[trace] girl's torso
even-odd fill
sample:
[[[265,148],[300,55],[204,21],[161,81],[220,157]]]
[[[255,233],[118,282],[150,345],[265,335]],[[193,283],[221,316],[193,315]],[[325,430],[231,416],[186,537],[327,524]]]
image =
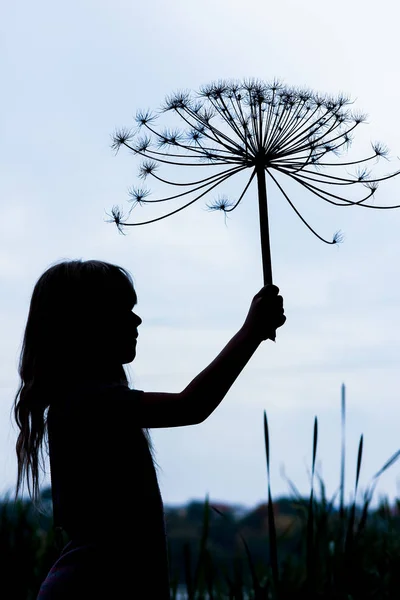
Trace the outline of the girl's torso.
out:
[[[122,385],[110,386],[94,386],[72,390],[59,396],[50,406],[48,424],[54,524],[63,528],[71,540],[45,582],[44,589],[49,585],[65,587],[68,581],[83,588],[87,594],[86,581],[94,585],[93,577],[105,587],[112,585],[135,585],[137,590],[143,585],[153,586],[159,600],[169,597],[168,562],[163,506],[153,461],[145,434],[137,424],[136,409],[139,392]],[[43,592],[40,600],[50,599]]]

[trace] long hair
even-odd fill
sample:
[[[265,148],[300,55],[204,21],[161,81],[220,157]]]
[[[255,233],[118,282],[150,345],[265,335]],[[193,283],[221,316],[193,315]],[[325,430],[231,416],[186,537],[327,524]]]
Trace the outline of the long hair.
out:
[[[57,389],[61,383],[65,387],[89,377],[95,372],[98,379],[99,368],[93,372],[100,357],[95,353],[104,334],[104,326],[98,326],[108,319],[108,329],[119,326],[111,321],[121,303],[135,304],[137,299],[131,275],[120,266],[96,260],[83,261],[79,259],[56,262],[43,273],[36,283],[32,295],[22,345],[18,370],[21,381],[14,399],[13,410],[15,421],[20,431],[16,443],[16,450],[18,465],[15,502],[26,480],[29,495],[35,506],[41,506],[40,497],[39,469],[44,470],[43,447],[47,441],[47,413],[51,402],[57,402]],[[107,381],[129,385],[123,363],[109,361],[101,366],[101,377]],[[143,430],[151,449],[151,442],[147,432]]]

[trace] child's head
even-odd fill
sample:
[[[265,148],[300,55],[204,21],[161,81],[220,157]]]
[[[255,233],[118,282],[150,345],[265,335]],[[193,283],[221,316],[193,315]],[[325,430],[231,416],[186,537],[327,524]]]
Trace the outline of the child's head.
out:
[[[34,287],[25,332],[21,357],[21,367],[31,371],[30,375],[43,382],[56,376],[59,382],[73,379],[76,375],[83,376],[98,372],[104,374],[115,372],[121,373],[122,364],[131,362],[135,356],[137,328],[141,320],[131,311],[137,300],[131,276],[122,267],[96,260],[72,260],[55,263],[43,273]]]

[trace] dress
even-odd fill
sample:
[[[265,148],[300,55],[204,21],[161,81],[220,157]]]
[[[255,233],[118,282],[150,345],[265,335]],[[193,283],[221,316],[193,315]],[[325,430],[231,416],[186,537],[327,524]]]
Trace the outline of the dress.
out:
[[[169,600],[170,594],[167,548],[163,505],[151,452],[145,433],[138,425],[137,409],[140,392],[122,384],[83,384],[60,393],[51,403],[48,415],[48,428],[54,526],[64,528],[70,540],[48,574],[40,589],[37,600],[88,600],[106,598]]]

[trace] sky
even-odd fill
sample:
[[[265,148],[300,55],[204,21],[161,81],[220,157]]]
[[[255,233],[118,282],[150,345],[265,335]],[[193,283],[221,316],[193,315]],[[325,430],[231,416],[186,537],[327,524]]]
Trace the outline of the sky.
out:
[[[229,218],[205,209],[206,199],[170,218],[120,234],[105,214],[116,204],[127,209],[128,187],[138,184],[138,160],[131,153],[111,150],[111,136],[117,127],[132,127],[137,109],[159,109],[167,95],[178,90],[194,90],[215,80],[253,78],[270,81],[276,77],[288,84],[331,94],[346,93],[354,100],[354,108],[368,115],[367,123],[360,125],[350,157],[366,156],[373,140],[383,141],[391,150],[390,161],[376,167],[389,173],[400,167],[398,48],[398,2],[339,1],[323,12],[319,1],[282,0],[278,3],[226,0],[132,2],[127,0],[73,0],[62,2],[16,0],[2,5],[0,24],[0,57],[3,86],[0,124],[0,495],[13,490],[16,481],[15,430],[10,411],[19,382],[17,367],[31,294],[38,277],[54,262],[64,258],[100,259],[121,265],[132,273],[138,297],[137,311],[142,319],[136,359],[129,367],[132,387],[149,391],[179,392],[215,357],[243,323],[252,299],[263,284],[255,186]],[[268,499],[262,416],[266,411],[270,430],[272,497],[290,493],[282,468],[303,494],[309,492],[314,417],[318,418],[319,433],[317,461],[329,495],[333,495],[340,482],[340,386],[345,385],[347,409],[346,498],[352,497],[360,435],[364,436],[364,453],[360,481],[361,491],[400,445],[400,280],[400,210],[341,209],[297,191],[296,201],[320,233],[329,237],[338,229],[344,233],[343,245],[324,245],[309,232],[275,189],[269,191],[271,246],[274,281],[283,296],[287,320],[274,342],[263,343],[215,412],[201,425],[152,431],[164,504],[173,505],[202,499],[253,506]],[[375,496],[397,497],[400,481],[397,463],[380,480]],[[379,186],[375,204],[400,204],[400,177]],[[220,192],[236,194],[233,177]],[[41,485],[49,484],[48,472]]]

